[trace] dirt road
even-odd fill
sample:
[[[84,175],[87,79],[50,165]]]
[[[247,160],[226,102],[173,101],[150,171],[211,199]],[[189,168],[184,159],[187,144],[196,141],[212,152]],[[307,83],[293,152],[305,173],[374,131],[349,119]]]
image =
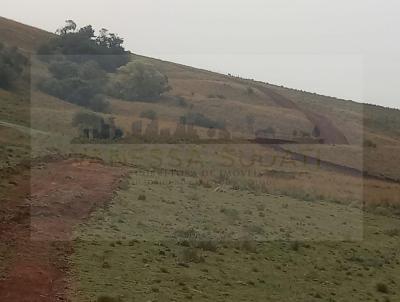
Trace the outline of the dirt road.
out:
[[[317,113],[307,110],[298,105],[294,102],[269,88],[265,87],[266,86],[259,84],[261,85],[256,85],[257,89],[269,97],[279,106],[290,109],[296,110],[304,114],[304,115],[314,126],[318,128],[320,132],[320,136],[326,144],[348,144],[348,141],[345,135],[326,117]]]
[[[70,159],[39,165],[18,175],[13,176],[8,180],[7,191],[2,197],[0,205],[0,232],[2,264],[5,269],[5,278],[0,281],[0,301],[15,302],[66,301],[65,289],[69,286],[66,281],[66,274],[68,270],[67,261],[68,257],[73,251],[72,239],[73,227],[87,217],[97,207],[103,206],[113,197],[113,193],[125,173],[124,169],[106,166],[99,161],[79,160]]]

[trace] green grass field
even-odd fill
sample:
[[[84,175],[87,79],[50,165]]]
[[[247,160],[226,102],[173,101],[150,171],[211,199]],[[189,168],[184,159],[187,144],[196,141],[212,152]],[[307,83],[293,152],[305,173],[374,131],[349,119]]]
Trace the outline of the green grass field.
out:
[[[400,220],[367,214],[365,218],[361,210],[342,205],[318,202],[305,202],[282,196],[276,196],[229,189],[215,192],[214,187],[200,186],[197,179],[189,177],[171,177],[151,174],[143,178],[141,171],[135,170],[108,208],[97,211],[88,221],[77,228],[75,252],[71,260],[73,267],[71,277],[78,290],[71,293],[74,301],[93,301],[100,296],[121,297],[123,301],[265,301],[372,301],[397,301],[400,263],[396,255],[400,228]],[[377,285],[383,283],[388,292],[379,292]]]

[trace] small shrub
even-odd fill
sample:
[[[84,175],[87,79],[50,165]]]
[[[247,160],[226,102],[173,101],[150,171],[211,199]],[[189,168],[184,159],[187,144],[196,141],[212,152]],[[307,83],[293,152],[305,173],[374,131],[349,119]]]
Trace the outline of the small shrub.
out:
[[[112,267],[111,266],[109,263],[110,262],[104,261],[102,265],[102,268],[108,269]]]
[[[207,117],[200,113],[192,113],[192,112],[183,117],[182,115],[181,119],[183,122],[184,120],[186,124],[190,124],[205,128],[223,129],[225,128],[225,124],[223,121],[219,121],[213,120]]]
[[[300,247],[300,243],[297,241],[293,241],[295,242],[291,242],[290,245],[290,249],[294,251],[299,251]]]
[[[114,297],[107,295],[102,295],[97,298],[97,302],[122,302],[122,299],[119,297]]]
[[[388,286],[385,284],[381,282],[380,282],[376,284],[376,290],[381,293],[386,293],[386,295],[389,291]]]
[[[142,194],[141,193],[138,197],[138,200],[145,201],[146,199],[146,195]]]
[[[153,110],[146,110],[142,112],[141,111],[140,117],[145,118],[152,120],[155,120],[157,117],[157,113]]]
[[[371,148],[375,148],[377,147],[376,143],[375,143],[372,141],[368,139],[367,138],[364,142],[364,147]]]
[[[188,104],[184,97],[180,96],[176,96],[177,104],[180,107],[186,108],[188,105]]]
[[[242,239],[239,243],[238,249],[239,248],[241,250],[252,253],[256,253],[257,251],[257,246],[255,241],[254,240],[246,239]]]
[[[248,95],[253,95],[254,93],[254,89],[251,87],[247,87],[246,91]]]
[[[203,257],[200,255],[198,250],[194,248],[192,248],[188,247],[190,248],[185,248],[182,253],[182,260],[185,262],[201,263],[205,261]]]
[[[160,272],[167,274],[169,273],[168,269],[167,269],[163,267],[161,267],[160,270]]]

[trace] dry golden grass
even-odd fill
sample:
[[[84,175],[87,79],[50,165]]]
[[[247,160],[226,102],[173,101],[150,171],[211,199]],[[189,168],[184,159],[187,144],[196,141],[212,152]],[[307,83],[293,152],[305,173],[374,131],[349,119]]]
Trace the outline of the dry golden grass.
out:
[[[26,53],[31,53],[35,51],[38,47],[52,35],[51,33],[23,24],[19,23],[15,21],[0,17],[0,41],[5,42],[11,46],[16,46]]]

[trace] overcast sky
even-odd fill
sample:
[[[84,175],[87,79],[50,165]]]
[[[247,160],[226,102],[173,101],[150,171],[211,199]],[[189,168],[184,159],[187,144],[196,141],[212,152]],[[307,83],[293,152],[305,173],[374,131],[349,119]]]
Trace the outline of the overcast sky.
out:
[[[396,0],[112,0],[71,0],[67,1],[49,0],[2,0],[1,16],[9,18],[54,32],[67,19],[74,19],[80,26],[91,24],[98,29],[105,27],[125,38],[127,48],[133,52],[225,73],[229,73],[272,83],[337,97],[378,104],[385,106],[400,108],[400,1]]]

